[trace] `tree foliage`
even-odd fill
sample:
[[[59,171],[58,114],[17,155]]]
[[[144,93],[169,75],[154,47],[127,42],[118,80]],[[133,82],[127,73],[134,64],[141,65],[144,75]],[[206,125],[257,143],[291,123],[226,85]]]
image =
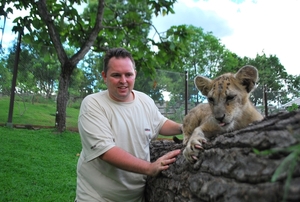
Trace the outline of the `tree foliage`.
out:
[[[275,55],[271,55],[267,56],[264,52],[261,55],[257,54],[255,58],[251,59],[251,58],[244,57],[241,62],[242,65],[249,64],[255,66],[259,72],[259,76],[258,89],[253,92],[252,101],[257,105],[263,105],[264,103],[262,99],[263,97],[263,93],[265,92],[269,103],[284,103],[291,99],[289,97],[290,93],[286,87],[288,83],[289,77],[284,67],[280,62],[279,58]]]
[[[12,74],[7,67],[7,58],[5,57],[1,57],[0,60],[0,94],[7,95],[9,95],[10,91],[11,82],[12,78]]]
[[[182,25],[180,26],[172,26],[166,33],[166,41],[159,45],[169,44],[171,50],[173,48],[178,55],[172,55],[172,61],[168,61],[171,63],[175,61],[174,65],[176,65],[176,70],[181,70],[182,73],[184,69],[187,70],[189,75],[189,80],[192,82],[189,82],[189,99],[194,102],[198,103],[203,101],[205,98],[199,94],[197,89],[194,86],[193,80],[196,75],[200,74],[207,77],[212,78],[217,76],[220,72],[225,71],[231,72],[233,67],[237,64],[236,59],[232,57],[232,55],[219,40],[210,32],[206,32],[201,28],[196,27],[191,25]],[[161,51],[157,54],[161,54],[161,58],[167,57],[167,53]]]
[[[78,62],[81,61],[91,48],[97,51],[104,51],[111,47],[122,46],[127,48],[132,51],[138,64],[138,67],[143,68],[149,73],[153,72],[155,65],[155,60],[153,60],[147,37],[151,23],[151,14],[167,14],[175,11],[171,10],[175,0],[145,1],[130,0],[128,1],[86,1],[75,0],[61,1],[45,0],[35,1],[31,0],[19,1],[1,1],[0,12],[7,15],[13,11],[12,7],[19,10],[28,10],[29,14],[23,17],[16,17],[14,21],[16,25],[12,30],[24,34],[24,40],[30,42],[39,46],[54,47],[58,59],[61,65],[58,90],[56,123],[59,132],[65,130],[66,116],[66,108],[68,97],[68,89],[72,74],[77,67]],[[82,16],[77,10],[75,4],[79,6],[83,4],[88,5]],[[72,55],[67,54],[66,47],[73,46],[77,51]],[[26,28],[28,32],[23,31]]]
[[[55,85],[57,85],[57,80],[59,73],[59,63],[57,62],[56,55],[51,55],[51,51],[38,51],[29,44],[22,43],[20,57],[20,64],[18,70],[17,91],[24,93],[34,93],[45,94],[49,99],[51,96],[53,92],[54,94]],[[6,71],[8,71],[12,74],[15,62],[16,44],[13,44],[13,46],[9,48],[9,52],[7,56],[6,65]],[[7,91],[6,95],[10,94]]]

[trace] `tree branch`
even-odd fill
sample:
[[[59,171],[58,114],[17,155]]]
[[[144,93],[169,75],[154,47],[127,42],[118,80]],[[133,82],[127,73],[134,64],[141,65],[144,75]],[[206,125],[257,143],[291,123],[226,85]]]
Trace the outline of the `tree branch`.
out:
[[[49,35],[56,51],[59,60],[63,67],[68,58],[67,55],[62,45],[59,34],[56,29],[55,27],[53,18],[49,13],[47,9],[46,2],[46,0],[40,0],[35,3],[37,3],[38,11],[42,20],[44,21],[48,29]]]
[[[85,55],[89,50],[94,43],[94,42],[98,35],[101,30],[102,28],[103,30],[102,24],[104,9],[104,0],[99,0],[96,19],[95,25],[90,34],[88,38],[80,49],[76,54],[72,56],[71,61],[72,64],[77,64]]]

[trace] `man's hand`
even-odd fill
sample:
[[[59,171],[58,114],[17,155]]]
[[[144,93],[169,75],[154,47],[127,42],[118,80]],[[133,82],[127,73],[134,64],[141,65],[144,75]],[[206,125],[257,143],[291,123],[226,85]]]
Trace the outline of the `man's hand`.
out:
[[[100,156],[101,159],[121,169],[128,171],[147,175],[151,176],[155,176],[160,172],[169,168],[169,164],[173,163],[176,159],[175,157],[180,154],[180,149],[169,152],[158,159],[155,162],[151,163],[147,161],[137,158],[129,153],[120,148],[116,146],[115,146]]]
[[[176,158],[174,158],[180,154],[180,149],[178,149],[170,152],[169,152],[156,160],[155,162],[151,163],[149,173],[148,175],[151,176],[155,176],[159,174],[160,172],[169,168],[169,164],[175,163]]]

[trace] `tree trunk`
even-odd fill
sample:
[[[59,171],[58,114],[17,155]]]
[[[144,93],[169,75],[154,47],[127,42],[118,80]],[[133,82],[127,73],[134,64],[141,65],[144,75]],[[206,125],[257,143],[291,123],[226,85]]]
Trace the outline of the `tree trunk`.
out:
[[[204,145],[204,151],[200,154],[199,159],[195,164],[189,164],[180,153],[177,158],[176,162],[170,166],[168,170],[164,171],[157,177],[148,177],[147,184],[145,195],[148,202],[201,201],[226,201],[230,202],[239,201],[268,201],[272,202],[281,201],[285,198],[286,201],[300,201],[300,165],[299,161],[300,151],[299,136],[300,138],[300,111],[296,112],[284,113],[273,116],[263,121],[238,131],[218,135],[209,139],[207,144]],[[184,149],[183,144],[178,144],[172,141],[162,140],[156,140],[151,145],[151,161],[155,161],[156,159],[169,151],[179,148]],[[285,158],[285,163],[283,169],[277,177],[276,182],[271,182],[273,174]],[[298,143],[296,157],[291,161],[291,151],[287,151],[285,148]],[[254,152],[254,148],[261,151],[264,150],[275,149],[277,152],[270,153],[266,155],[259,154]],[[286,183],[289,173],[293,173],[291,180]],[[296,163],[293,172],[289,172],[294,162]],[[287,191],[285,193],[285,187],[287,187]]]
[[[59,85],[57,99],[57,109],[56,114],[55,125],[57,129],[58,132],[63,132],[66,128],[66,111],[68,99],[68,90],[69,84],[73,69],[76,68],[71,65],[72,64],[66,63],[66,64],[63,68],[62,66],[61,74],[59,80]]]

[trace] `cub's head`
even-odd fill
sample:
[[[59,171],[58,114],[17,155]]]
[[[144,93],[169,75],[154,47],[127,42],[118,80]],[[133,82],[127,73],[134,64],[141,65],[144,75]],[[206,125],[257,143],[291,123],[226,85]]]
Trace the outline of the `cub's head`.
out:
[[[246,110],[251,104],[249,98],[249,94],[255,87],[255,85],[258,80],[258,72],[256,68],[248,65],[241,68],[236,74],[228,73],[222,75],[213,80],[202,76],[197,76],[194,80],[195,85],[202,94],[206,96],[212,111],[215,120],[220,126],[226,130],[231,130],[235,128],[236,120],[241,119],[243,114],[243,110]]]

